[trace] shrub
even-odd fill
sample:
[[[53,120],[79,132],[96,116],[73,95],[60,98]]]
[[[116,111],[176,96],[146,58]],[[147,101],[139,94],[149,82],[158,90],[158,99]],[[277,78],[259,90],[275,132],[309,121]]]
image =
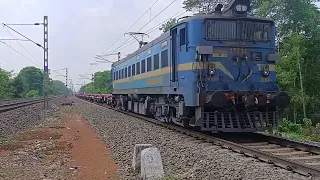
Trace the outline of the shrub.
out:
[[[279,132],[288,133],[301,133],[302,131],[302,125],[300,124],[295,124],[286,119],[283,119],[283,123],[282,124],[279,128],[279,130],[278,128]]]

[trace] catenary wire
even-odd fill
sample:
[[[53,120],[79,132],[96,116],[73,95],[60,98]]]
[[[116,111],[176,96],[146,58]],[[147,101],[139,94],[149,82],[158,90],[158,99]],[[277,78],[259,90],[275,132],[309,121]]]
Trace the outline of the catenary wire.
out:
[[[19,43],[20,45],[32,58],[36,61],[41,64],[41,62],[34,57],[19,41],[17,41],[18,45]],[[16,39],[16,38],[3,24],[4,29],[9,33],[12,38]]]
[[[162,10],[150,20],[143,26],[138,30],[138,32],[145,27],[152,21],[162,13],[168,8],[176,1],[178,0],[174,0]],[[130,40],[130,38],[127,39],[127,40],[114,50],[111,52],[113,53],[115,52]]]
[[[128,28],[125,32],[129,31],[145,14],[160,0],[156,0],[142,15]],[[102,55],[103,54],[119,41],[123,36],[122,35],[113,43],[104,51],[103,51]]]

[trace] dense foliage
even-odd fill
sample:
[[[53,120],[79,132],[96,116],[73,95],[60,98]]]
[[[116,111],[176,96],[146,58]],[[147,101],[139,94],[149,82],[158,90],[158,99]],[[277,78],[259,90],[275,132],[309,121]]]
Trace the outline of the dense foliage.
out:
[[[164,32],[164,33],[170,30],[177,22],[178,21],[174,18],[169,20],[165,23],[163,24],[162,25],[159,29],[160,30]]]
[[[29,66],[31,67],[26,67],[21,70],[16,77],[12,78],[11,73],[0,69],[0,99],[19,98],[31,98],[41,96],[43,95],[43,71],[35,67]],[[50,79],[49,86],[49,95],[62,95],[71,94],[72,92],[65,86],[63,82]]]
[[[84,93],[82,92],[89,93],[93,93],[104,94],[111,93],[112,91],[112,86],[111,71],[104,71],[102,72],[96,72],[94,75],[94,77],[93,82],[92,82],[81,87],[79,93]]]

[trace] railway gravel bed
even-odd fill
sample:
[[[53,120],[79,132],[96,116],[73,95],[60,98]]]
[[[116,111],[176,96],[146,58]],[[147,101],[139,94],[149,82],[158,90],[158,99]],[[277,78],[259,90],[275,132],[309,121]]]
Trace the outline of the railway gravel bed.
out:
[[[76,102],[74,108],[83,114],[100,135],[111,150],[113,157],[120,165],[119,174],[122,179],[138,179],[139,175],[132,172],[131,168],[133,149],[135,144],[143,144],[148,143],[160,149],[166,176],[173,176],[179,179],[262,179],[283,180],[287,179],[294,180],[298,180],[311,179],[274,166],[221,148],[174,131],[167,129],[121,113],[73,97],[72,101]]]
[[[50,111],[43,111],[43,103],[39,103],[24,107],[13,110],[6,112],[0,113],[0,136],[9,136],[18,132],[28,130],[28,129],[40,124],[45,119],[55,117],[54,109],[56,109],[61,103],[65,101],[65,97],[58,97],[60,98],[55,98],[49,101],[49,105],[51,109]]]

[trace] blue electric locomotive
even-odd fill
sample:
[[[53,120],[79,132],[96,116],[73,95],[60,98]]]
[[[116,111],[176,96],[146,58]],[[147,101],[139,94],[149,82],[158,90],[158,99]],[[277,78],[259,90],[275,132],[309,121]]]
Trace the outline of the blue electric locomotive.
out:
[[[116,63],[112,65],[114,105],[126,110],[145,115],[150,115],[161,121],[174,123],[188,128],[192,127],[215,133],[220,132],[250,132],[261,131],[279,124],[278,110],[286,107],[289,102],[289,97],[286,92],[281,92],[276,82],[275,63],[281,58],[276,54],[275,35],[275,24],[271,19],[249,16],[250,2],[238,0],[232,3],[229,7],[225,7],[222,12],[219,5],[214,13],[207,15],[201,14],[185,18],[167,32]]]

